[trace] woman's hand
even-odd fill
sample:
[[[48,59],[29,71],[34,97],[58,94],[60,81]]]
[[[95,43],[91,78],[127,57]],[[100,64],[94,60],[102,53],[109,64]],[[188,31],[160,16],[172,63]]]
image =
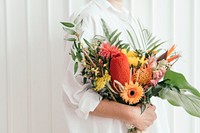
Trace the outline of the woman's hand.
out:
[[[129,117],[130,115],[129,123],[133,125],[138,129],[142,131],[147,129],[149,126],[153,124],[154,120],[156,120],[157,116],[155,112],[156,107],[153,105],[147,104],[146,107],[145,111],[141,114],[141,110],[140,106],[135,106],[129,109]]]
[[[90,112],[91,115],[94,115],[109,118],[117,119],[133,125],[140,130],[144,130],[151,125],[156,118],[155,107],[155,106],[148,104],[147,105],[145,110],[141,115],[141,110],[140,106],[132,106],[126,105],[112,101],[106,100],[102,100],[99,105],[98,105],[94,111]]]

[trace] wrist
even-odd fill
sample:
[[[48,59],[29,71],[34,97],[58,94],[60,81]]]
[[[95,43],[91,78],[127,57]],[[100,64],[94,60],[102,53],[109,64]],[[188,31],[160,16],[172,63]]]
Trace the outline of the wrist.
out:
[[[140,107],[138,106],[128,106],[127,115],[127,121],[126,122],[130,124],[135,125],[137,122],[139,118],[140,114]]]

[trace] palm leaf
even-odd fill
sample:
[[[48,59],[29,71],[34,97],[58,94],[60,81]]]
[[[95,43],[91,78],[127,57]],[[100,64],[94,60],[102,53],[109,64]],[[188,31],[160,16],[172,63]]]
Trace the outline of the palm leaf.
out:
[[[103,29],[104,33],[108,40],[110,38],[109,31],[107,27],[106,22],[102,19],[101,19],[103,27]]]
[[[108,40],[111,41],[111,38],[116,34],[118,30],[117,29],[110,34],[112,35],[110,35]]]
[[[129,30],[127,30],[127,32],[131,40],[131,43],[134,50],[138,49],[136,47],[136,46],[135,42]]]
[[[112,46],[117,40],[121,34],[121,32],[119,33],[115,36],[114,37],[111,41],[112,42],[110,42]]]

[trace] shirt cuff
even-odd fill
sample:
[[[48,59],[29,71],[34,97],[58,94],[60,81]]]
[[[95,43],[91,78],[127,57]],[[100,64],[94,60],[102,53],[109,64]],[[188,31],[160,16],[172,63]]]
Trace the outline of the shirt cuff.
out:
[[[81,98],[78,105],[78,109],[75,110],[76,113],[80,118],[87,119],[89,115],[89,112],[96,110],[95,109],[98,105],[102,99],[102,97],[97,93],[90,89],[91,90],[87,90]]]

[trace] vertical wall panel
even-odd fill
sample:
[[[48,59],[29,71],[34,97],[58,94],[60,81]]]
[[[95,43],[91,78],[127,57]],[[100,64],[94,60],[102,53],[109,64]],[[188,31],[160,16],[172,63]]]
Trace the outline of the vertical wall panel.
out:
[[[71,3],[70,5],[71,1],[72,0],[62,0],[63,5],[62,6],[63,11],[61,15],[62,17],[63,15],[64,19],[65,21],[69,16],[71,12],[71,5],[70,7]]]
[[[153,23],[152,21],[153,25],[153,30],[152,28],[153,33],[163,40],[168,41],[164,44],[168,45],[166,44],[172,43],[173,39],[173,0],[166,0],[162,1],[158,0],[153,0]]]
[[[52,93],[52,125],[53,133],[66,133],[66,127],[64,114],[62,102],[62,95],[61,97],[62,92],[62,88],[61,84],[63,80],[64,74],[63,76],[64,70],[64,63],[63,65],[64,58],[63,60],[64,54],[64,45],[65,43],[64,38],[64,34],[61,23],[59,22],[66,20],[67,16],[65,19],[62,15],[63,11],[63,8],[61,8],[63,4],[63,0],[56,0],[58,1],[53,0],[49,0],[48,8],[49,18],[48,23],[49,21],[49,28],[48,26],[49,32],[49,45],[51,52],[51,78],[52,90],[48,90],[53,92]]]
[[[132,15],[140,19],[143,24],[148,28],[151,29],[152,27],[152,0],[133,0],[135,1],[131,2],[133,4],[131,8]]]
[[[174,2],[174,36],[175,42],[178,46],[178,49],[183,52],[181,52],[182,56],[180,60],[177,63],[175,68],[176,70],[181,72],[186,76],[190,83],[194,83],[193,80],[193,70],[190,65],[194,63],[192,52],[191,52],[193,49],[193,23],[193,0],[177,0],[175,1]],[[174,118],[175,116],[174,123],[174,127],[175,125],[174,132],[175,133],[180,132],[184,132],[188,133],[192,132],[192,117],[186,114],[186,112],[181,108],[176,108],[175,111]],[[181,124],[180,122],[181,120]]]
[[[32,133],[51,133],[52,131],[52,125],[51,104],[51,95],[52,89],[51,76],[50,55],[49,50],[50,50],[48,31],[48,1],[46,0],[28,0],[28,34],[30,63],[31,69],[30,67],[31,87],[31,118],[32,122],[31,125],[32,129]]]
[[[200,47],[199,43],[200,45],[200,2],[199,0],[195,0],[194,3],[194,47],[193,52],[194,50],[194,57],[193,55],[194,61],[194,71],[195,69],[194,77],[194,81],[195,87],[199,89],[200,92],[200,81],[199,83],[200,75],[200,68],[199,70],[200,63],[199,56],[200,58],[200,53],[199,51]],[[193,128],[195,133],[199,133],[200,131],[200,119],[198,118],[196,118],[194,124]]]
[[[18,1],[8,0],[0,0],[0,106],[0,133],[66,133],[65,119],[62,106],[62,90],[61,83],[63,79],[64,67],[63,59],[65,42],[63,41],[64,35],[60,21],[65,21],[73,11],[80,9],[81,6],[91,0],[22,0]],[[168,41],[164,46],[166,49],[173,42],[177,44],[177,49],[181,51],[182,57],[176,64],[173,69],[184,73],[188,80],[198,88],[200,88],[200,72],[199,68],[200,64],[199,58],[200,40],[200,0],[194,0],[125,0],[125,4],[130,12],[136,16],[161,39]],[[166,108],[165,112],[169,118],[169,126],[157,133],[165,132],[170,127],[170,133],[200,133],[200,120],[189,116],[183,109],[170,106],[166,101],[157,100],[156,105]],[[163,118],[163,112],[159,112],[158,117]]]
[[[7,103],[7,84],[7,52],[6,47],[7,49],[6,42],[6,23],[5,0],[0,0],[0,19],[1,17],[0,24],[0,107],[0,133],[7,133],[7,121],[8,123],[7,116],[8,112]]]
[[[26,1],[24,0],[18,1],[6,0],[7,24],[7,46],[8,52],[7,50],[8,58],[8,68],[9,72],[8,78],[9,88],[9,101],[8,105],[9,109],[9,115],[8,119],[9,123],[9,133],[27,133],[27,60],[26,56],[27,54],[26,47],[27,41],[26,36],[27,38],[26,25]]]
[[[162,45],[162,48],[165,49],[169,48],[173,43],[173,0],[166,0],[162,1],[158,0],[153,0],[152,17],[152,31],[156,36],[164,41],[166,41],[166,43]],[[158,120],[156,121],[163,121],[163,123],[161,124],[164,124],[166,128],[165,131],[168,132],[172,133],[173,131],[174,126],[173,117],[173,107],[166,101],[165,101],[158,99],[155,103],[157,107],[158,116]],[[162,125],[160,125],[158,128],[159,131],[160,132],[162,132],[164,126]],[[163,114],[167,114],[168,115],[163,115]],[[158,125],[161,123],[157,123]],[[170,117],[170,118],[168,117],[169,115]],[[159,128],[159,127],[163,127],[161,128]],[[168,121],[170,122],[167,122]]]
[[[81,6],[82,7],[86,2],[86,0],[78,0],[78,2],[75,0],[70,0],[71,2],[71,6],[70,4],[71,8],[70,13],[74,13],[72,12],[79,10]]]
[[[200,92],[200,81],[199,83],[200,75],[200,68],[199,70],[200,63],[199,56],[200,58],[200,53],[199,51],[200,47],[199,43],[200,45],[200,7],[199,9],[200,5],[200,1],[199,0],[195,0],[194,5],[194,49],[193,47],[194,55],[193,54],[194,62],[194,68],[195,72],[194,74],[195,88],[196,86],[199,90]]]

